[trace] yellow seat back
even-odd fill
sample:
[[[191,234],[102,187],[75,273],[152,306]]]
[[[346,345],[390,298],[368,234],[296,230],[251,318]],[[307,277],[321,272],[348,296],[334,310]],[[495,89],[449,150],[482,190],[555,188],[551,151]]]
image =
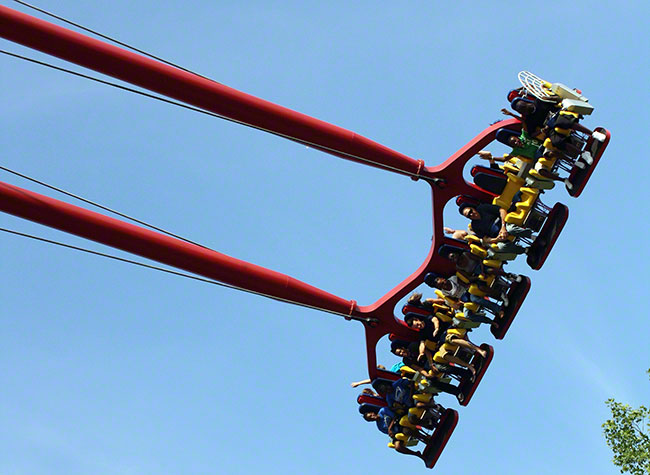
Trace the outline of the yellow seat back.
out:
[[[468,291],[472,295],[483,297],[487,294],[486,293],[480,290],[477,284],[471,284]]]

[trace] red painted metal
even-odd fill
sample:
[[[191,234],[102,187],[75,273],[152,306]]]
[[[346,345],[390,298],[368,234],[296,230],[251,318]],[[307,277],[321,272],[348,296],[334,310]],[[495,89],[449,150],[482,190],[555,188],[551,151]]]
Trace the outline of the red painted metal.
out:
[[[598,146],[596,153],[591,149],[595,139],[590,136],[584,149],[586,151],[590,151],[593,156],[593,160],[592,164],[588,166],[586,170],[581,170],[574,165],[570,173],[569,180],[575,187],[570,190],[568,190],[570,195],[575,198],[579,197],[600,160],[611,138],[611,133],[603,127],[596,127],[593,132],[599,132],[605,134],[606,138],[604,142]]]
[[[370,164],[354,157],[370,160],[379,166],[385,165],[395,172],[409,175],[417,173],[420,167],[418,161],[397,152],[350,131],[264,100],[160,62],[0,5],[0,37],[80,65],[85,67],[245,124],[260,128],[309,145],[337,156],[362,163]],[[423,170],[420,175],[427,176],[427,172]]]
[[[246,289],[318,308],[356,317],[376,319],[375,323],[365,324],[368,370],[371,378],[377,377],[376,344],[385,335],[393,333],[399,338],[413,339],[414,334],[403,322],[395,317],[395,307],[399,301],[423,282],[424,275],[429,271],[452,272],[452,264],[437,254],[437,248],[450,240],[443,235],[443,210],[446,203],[460,194],[486,199],[488,195],[463,179],[462,170],[467,161],[494,139],[497,130],[502,127],[517,128],[519,121],[511,119],[490,126],[454,155],[437,173],[449,177],[449,181],[443,188],[432,184],[433,212],[433,241],[427,257],[416,271],[372,305],[358,306],[353,301],[341,298],[288,276],[247,262],[128,223],[14,186],[0,182],[0,211],[8,213],[203,276]],[[455,175],[448,173],[449,167],[457,170]]]
[[[212,279],[254,291],[332,311],[348,314],[351,302],[333,295],[283,274],[183,241],[128,223],[11,185],[0,182],[0,211],[17,216],[110,246]]]
[[[491,195],[463,179],[463,170],[466,163],[493,140],[499,128],[520,129],[520,123],[515,119],[508,119],[491,125],[443,163],[434,167],[424,167],[421,160],[415,160],[347,130],[241,92],[215,82],[0,5],[0,37],[10,40],[220,115],[311,146],[340,157],[370,165],[365,159],[376,163],[372,166],[408,175],[442,179],[444,183],[436,185],[431,182],[433,206],[433,234],[432,245],[426,258],[416,271],[372,305],[359,307],[352,301],[338,297],[282,274],[124,222],[6,184],[0,184],[0,210],[102,243],[200,275],[250,290],[340,313],[376,319],[374,324],[365,323],[369,375],[377,376],[375,347],[378,339],[392,332],[398,337],[410,338],[415,335],[402,321],[395,318],[394,308],[401,299],[423,282],[424,274],[434,269],[440,272],[453,271],[451,263],[441,258],[436,251],[444,243],[450,241],[443,234],[443,208],[448,201],[461,194],[489,200]]]
[[[429,169],[436,176],[445,179],[446,183],[442,186],[432,185],[433,217],[433,232],[432,245],[426,258],[417,270],[372,305],[359,308],[359,315],[364,314],[380,320],[377,326],[366,325],[366,340],[368,368],[371,379],[378,375],[376,356],[376,344],[386,334],[393,333],[398,337],[413,339],[413,334],[403,322],[395,318],[395,308],[399,301],[421,284],[426,273],[432,271],[452,273],[454,269],[453,264],[439,255],[436,250],[444,243],[454,243],[443,234],[443,211],[446,204],[460,194],[491,201],[491,195],[463,179],[463,170],[468,161],[495,139],[497,130],[504,128],[519,130],[522,124],[516,119],[509,119],[493,124],[484,130],[448,159],[440,165]]]

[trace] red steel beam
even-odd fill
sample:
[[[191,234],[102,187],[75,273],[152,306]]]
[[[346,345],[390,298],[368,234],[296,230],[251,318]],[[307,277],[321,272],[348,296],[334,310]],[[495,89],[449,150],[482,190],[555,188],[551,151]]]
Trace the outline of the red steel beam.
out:
[[[366,326],[369,374],[376,375],[375,343],[389,331],[405,337],[411,332],[394,317],[394,307],[400,299],[422,282],[423,275],[429,270],[446,268],[450,265],[437,255],[436,249],[445,239],[442,233],[442,211],[445,204],[457,194],[467,194],[485,199],[485,193],[463,179],[463,169],[469,159],[492,140],[500,127],[519,129],[520,122],[512,118],[490,126],[443,163],[434,167],[424,167],[422,163],[347,130],[263,100],[209,80],[5,7],[0,6],[0,37],[7,39],[237,121],[311,146],[339,157],[366,164],[369,159],[374,166],[407,175],[444,179],[440,188],[433,186],[433,242],[428,256],[416,271],[372,305],[360,307],[353,301],[346,300],[282,274],[124,222],[0,182],[0,210],[228,284],[345,315],[371,317],[377,320],[377,324]]]
[[[228,118],[311,146],[339,157],[408,175],[432,176],[427,170],[423,170],[420,162],[350,131],[264,100],[138,54],[0,5],[0,37],[60,58],[68,61]],[[373,165],[363,160],[369,160],[378,165]]]
[[[73,234],[199,275],[245,289],[330,311],[349,315],[354,303],[331,294],[283,274],[171,237],[39,194],[6,183],[0,182],[0,211],[4,212]]]

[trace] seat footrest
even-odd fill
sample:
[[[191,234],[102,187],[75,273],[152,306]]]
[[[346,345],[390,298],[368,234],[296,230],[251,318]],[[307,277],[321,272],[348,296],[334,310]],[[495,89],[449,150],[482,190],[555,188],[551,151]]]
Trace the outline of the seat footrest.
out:
[[[484,360],[480,355],[475,354],[471,361],[472,366],[476,369],[476,376],[473,381],[467,380],[463,380],[459,385],[460,392],[458,398],[461,405],[466,406],[468,405],[481,380],[493,358],[494,352],[493,347],[487,344],[483,344],[479,347],[487,351],[487,356]]]
[[[452,409],[446,409],[441,418],[436,428],[428,442],[423,452],[426,467],[432,469],[436,463],[452,434],[458,422],[458,412]]]
[[[533,269],[538,270],[542,267],[554,244],[561,232],[568,218],[568,209],[563,203],[556,203],[547,218],[537,237],[528,250],[527,257],[527,263]]]
[[[583,151],[588,151],[591,155],[593,160],[590,165],[582,158],[578,158],[570,172],[570,174],[565,184],[568,192],[572,197],[578,197],[582,192],[606,148],[610,139],[610,132],[600,126],[594,130],[607,136],[603,142],[598,141],[590,136]]]
[[[507,293],[508,304],[504,309],[504,315],[500,318],[495,318],[495,320],[498,324],[498,328],[491,327],[491,333],[498,339],[503,339],[511,325],[529,290],[531,285],[530,279],[526,276],[522,276],[522,281],[513,283]]]

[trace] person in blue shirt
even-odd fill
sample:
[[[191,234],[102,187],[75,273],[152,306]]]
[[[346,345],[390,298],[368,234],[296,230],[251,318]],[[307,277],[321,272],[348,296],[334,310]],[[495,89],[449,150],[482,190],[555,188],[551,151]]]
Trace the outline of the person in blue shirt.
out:
[[[395,373],[399,373],[401,368],[406,365],[405,364],[403,361],[401,361],[396,363],[391,366],[390,371]]]
[[[388,405],[390,407],[394,410],[401,411],[416,406],[412,396],[415,394],[414,382],[406,378],[401,378],[393,382],[390,392],[388,391],[385,398]]]
[[[404,454],[416,456],[426,461],[420,451],[414,451],[408,448],[405,442],[396,438],[396,434],[407,432],[409,431],[398,424],[399,416],[388,407],[384,407],[378,410],[368,409],[363,414],[363,418],[369,422],[375,421],[378,429],[383,433],[387,434],[391,439],[391,443],[388,445],[394,447],[396,451]]]
[[[388,407],[381,407],[378,411],[370,410],[364,413],[363,416],[364,419],[369,422],[375,421],[377,426],[378,430],[385,434],[389,435],[389,428],[392,430],[398,418],[397,414]]]

